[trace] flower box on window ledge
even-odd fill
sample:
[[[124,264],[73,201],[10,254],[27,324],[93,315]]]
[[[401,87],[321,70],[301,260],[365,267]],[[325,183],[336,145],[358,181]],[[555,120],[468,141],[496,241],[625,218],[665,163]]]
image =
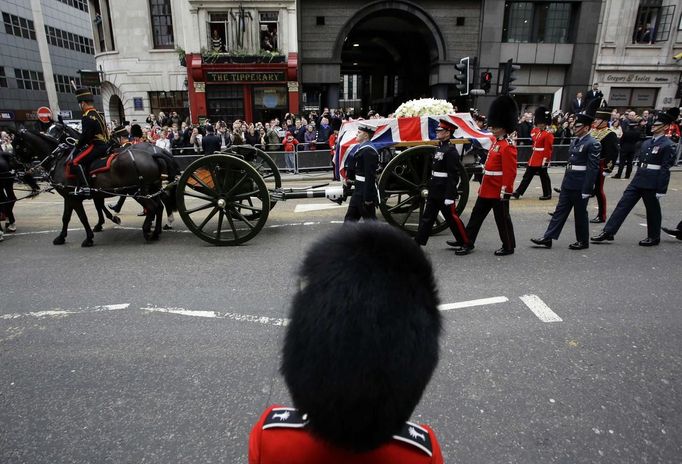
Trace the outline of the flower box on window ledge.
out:
[[[276,52],[269,52],[263,51],[253,54],[238,52],[229,52],[225,53],[210,51],[206,51],[201,54],[204,62],[205,63],[215,64],[226,63],[244,64],[263,63],[285,63],[285,56]]]

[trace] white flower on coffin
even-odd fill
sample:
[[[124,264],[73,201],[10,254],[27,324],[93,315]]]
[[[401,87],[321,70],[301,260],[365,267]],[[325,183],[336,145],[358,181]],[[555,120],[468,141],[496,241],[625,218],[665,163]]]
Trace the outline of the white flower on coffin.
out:
[[[430,98],[424,98],[422,99],[410,100],[402,104],[395,110],[395,116],[398,117],[436,116],[441,115],[454,113],[454,107],[449,101]]]

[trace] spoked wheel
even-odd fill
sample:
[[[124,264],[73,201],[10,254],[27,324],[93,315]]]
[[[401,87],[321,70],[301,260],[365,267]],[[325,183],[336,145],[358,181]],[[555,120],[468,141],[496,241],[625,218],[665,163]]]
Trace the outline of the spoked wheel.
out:
[[[411,235],[416,235],[428,193],[428,183],[431,173],[431,156],[435,151],[437,147],[424,145],[407,149],[393,158],[385,167],[379,180],[380,210],[387,222],[404,230]],[[458,215],[462,213],[466,205],[469,194],[469,185],[467,171],[458,161],[458,170],[460,181],[458,187],[459,198],[456,202]],[[448,227],[444,217],[439,213],[430,234],[435,234],[444,230]]]
[[[249,145],[236,145],[229,148],[224,152],[227,154],[233,154],[237,157],[243,159],[253,166],[263,179],[269,189],[273,190],[280,188],[282,184],[281,179],[281,175],[275,163],[267,153],[259,149]],[[258,213],[254,212],[244,216],[250,220],[255,220]],[[272,210],[278,201],[270,199],[270,210]],[[242,202],[248,204],[248,199]]]
[[[183,173],[178,183],[177,200],[179,213],[183,221],[190,230],[201,239],[216,245],[235,245],[246,242],[257,235],[264,225],[270,211],[270,196],[264,181],[256,169],[249,163],[239,158],[228,155],[209,155],[192,162]]]

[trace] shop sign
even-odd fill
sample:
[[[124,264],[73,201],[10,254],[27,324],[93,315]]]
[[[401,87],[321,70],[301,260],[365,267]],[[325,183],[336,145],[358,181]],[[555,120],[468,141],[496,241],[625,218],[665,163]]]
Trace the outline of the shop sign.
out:
[[[144,111],[143,98],[139,97],[133,97],[134,110],[137,111]]]
[[[206,75],[207,82],[280,82],[285,81],[285,72],[208,72]]]
[[[635,84],[640,83],[644,84],[661,83],[668,83],[671,81],[670,77],[662,76],[657,76],[645,74],[629,73],[609,73],[604,76],[604,81],[608,83],[631,83]]]
[[[73,114],[71,110],[60,110],[58,114],[63,118],[61,119],[73,119]]]
[[[6,111],[0,110],[0,120],[5,121],[11,121],[15,119],[15,115],[13,111]]]

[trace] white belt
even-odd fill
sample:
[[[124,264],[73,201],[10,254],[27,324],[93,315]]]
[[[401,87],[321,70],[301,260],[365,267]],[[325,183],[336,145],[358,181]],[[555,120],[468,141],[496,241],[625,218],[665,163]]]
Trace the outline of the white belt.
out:
[[[574,165],[568,164],[567,166],[567,170],[580,171],[585,171],[587,170],[587,166],[578,165]]]
[[[356,175],[355,178],[355,180],[361,182],[365,182],[365,177],[363,176]]]
[[[435,177],[447,178],[448,176],[447,172],[432,171],[432,176]]]
[[[535,148],[534,146],[533,151],[545,151],[545,148]]]
[[[662,166],[658,165],[650,164],[646,163],[642,163],[641,165],[640,163],[640,168],[651,170],[660,170]]]
[[[483,173],[484,175],[493,176],[502,176],[504,172],[500,171],[490,171],[484,170]]]

